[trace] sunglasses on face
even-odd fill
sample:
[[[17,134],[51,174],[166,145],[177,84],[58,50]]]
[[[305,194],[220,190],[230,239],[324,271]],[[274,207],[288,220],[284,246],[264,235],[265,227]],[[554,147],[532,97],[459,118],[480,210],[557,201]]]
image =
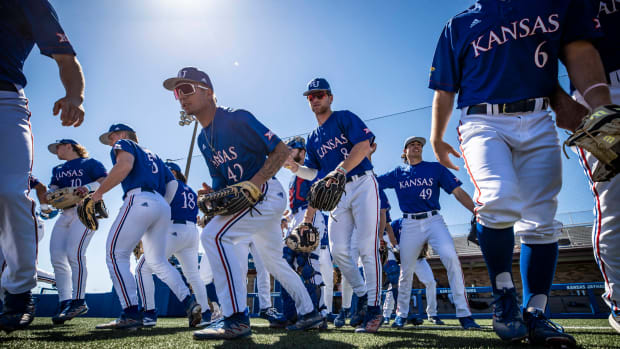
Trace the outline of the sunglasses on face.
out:
[[[209,88],[198,85],[188,83],[184,83],[184,84],[177,85],[174,90],[174,94],[176,99],[179,99],[180,96],[187,96],[192,95],[196,93],[196,87],[201,89],[208,90]]]
[[[315,98],[320,100],[321,99],[322,99],[328,94],[324,92],[320,92],[318,93],[310,94],[307,96],[308,100],[308,101],[312,102]]]

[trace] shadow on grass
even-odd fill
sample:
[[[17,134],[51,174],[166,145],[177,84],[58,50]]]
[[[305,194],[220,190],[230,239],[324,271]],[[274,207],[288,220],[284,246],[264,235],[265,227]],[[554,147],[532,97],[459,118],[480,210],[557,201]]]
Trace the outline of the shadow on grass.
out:
[[[32,339],[38,341],[61,342],[75,342],[98,341],[104,342],[111,340],[135,337],[154,336],[165,336],[182,332],[187,332],[197,330],[188,328],[149,328],[134,330],[91,330],[77,335],[70,326],[57,327],[44,325],[35,325],[31,329],[47,330],[44,332],[39,332],[35,333],[36,337]],[[22,338],[15,337],[15,340],[21,340]]]
[[[330,333],[315,330],[311,331],[287,331],[283,329],[271,329],[267,327],[252,327],[253,336],[247,338],[231,341],[225,341],[224,343],[213,346],[216,348],[241,348],[245,347],[260,348],[310,348],[354,348],[358,346],[342,342],[320,337],[321,333]],[[256,342],[254,336],[259,336],[261,335],[270,335],[279,337],[277,342],[266,344]]]

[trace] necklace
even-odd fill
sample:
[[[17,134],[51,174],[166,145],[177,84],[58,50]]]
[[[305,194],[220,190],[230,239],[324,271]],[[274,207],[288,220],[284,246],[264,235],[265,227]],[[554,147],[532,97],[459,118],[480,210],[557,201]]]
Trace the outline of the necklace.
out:
[[[216,153],[216,151],[214,147],[215,143],[214,136],[214,129],[215,115],[210,125],[211,127],[210,133],[211,135],[210,137],[208,136],[203,128],[204,135],[205,133],[205,138],[209,147],[211,150],[213,155],[217,154]]]

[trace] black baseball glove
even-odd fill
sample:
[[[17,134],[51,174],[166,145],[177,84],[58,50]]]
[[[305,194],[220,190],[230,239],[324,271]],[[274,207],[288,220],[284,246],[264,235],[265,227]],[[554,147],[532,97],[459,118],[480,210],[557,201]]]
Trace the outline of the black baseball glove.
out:
[[[479,246],[479,243],[477,237],[477,230],[476,217],[477,216],[473,215],[470,224],[470,230],[467,239],[470,242],[478,246]]]
[[[346,177],[343,173],[337,171],[333,171],[312,185],[307,199],[310,206],[321,211],[331,211],[335,209],[345,191]]]
[[[285,243],[287,247],[296,252],[300,252],[307,253],[313,252],[318,246],[320,242],[320,234],[316,228],[310,223],[302,223],[291,232],[285,239]]]
[[[87,196],[78,204],[77,208],[77,212],[79,220],[90,230],[98,230],[98,219],[104,218],[108,218],[108,213],[103,200],[96,202],[92,200],[91,196]]]

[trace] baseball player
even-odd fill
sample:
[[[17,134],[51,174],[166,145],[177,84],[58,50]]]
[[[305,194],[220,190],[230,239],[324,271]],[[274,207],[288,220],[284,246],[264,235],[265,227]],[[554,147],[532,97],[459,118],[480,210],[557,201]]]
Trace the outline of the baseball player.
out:
[[[164,163],[171,171],[176,179],[177,185],[173,199],[170,203],[171,211],[171,220],[165,243],[165,257],[175,256],[180,263],[185,277],[191,286],[197,301],[203,311],[201,323],[197,326],[206,326],[211,320],[212,314],[208,302],[206,289],[201,279],[198,267],[198,258],[199,236],[196,224],[196,219],[198,211],[197,200],[197,195],[186,183],[186,179],[178,164],[171,162]],[[146,328],[156,326],[157,316],[157,311],[155,307],[155,290],[151,267],[145,261],[144,253],[137,263],[135,274],[138,288],[138,292],[144,312],[143,324]]]
[[[2,284],[6,291],[5,304],[0,320],[0,329],[9,332],[27,327],[33,321],[35,308],[30,291],[36,284],[37,226],[34,209],[34,203],[28,196],[29,190],[28,181],[33,161],[33,138],[30,125],[30,112],[24,90],[26,83],[23,67],[25,61],[36,42],[41,53],[55,60],[59,68],[60,77],[67,95],[56,101],[53,108],[53,115],[59,115],[63,126],[80,126],[84,117],[83,103],[84,79],[75,52],[59,23],[57,14],[47,0],[7,0],[2,2],[0,13],[0,77],[0,128],[2,132],[0,139],[0,154],[4,163],[9,164],[0,173],[0,246],[8,267],[2,275]]]
[[[322,330],[327,327],[327,310],[324,303],[323,290],[324,285],[321,272],[320,261],[320,255],[321,247],[319,243],[314,251],[310,253],[295,252],[288,247],[284,246],[284,257],[292,268],[297,271],[301,270],[300,274],[317,310],[322,313],[323,319],[321,326]],[[302,223],[308,206],[306,199],[313,181],[305,180],[293,175],[289,185],[289,206],[291,214],[291,219],[287,236],[298,226]],[[302,164],[305,157],[305,140],[300,137],[294,137],[286,143],[291,152],[291,156],[296,163]],[[319,239],[322,240],[326,230],[324,218],[320,211],[316,211],[312,224],[319,231],[320,235]],[[287,315],[287,303],[292,303],[292,300],[285,289],[283,293],[284,314]]]
[[[329,174],[334,171],[345,176],[347,181],[345,191],[336,208],[330,214],[328,225],[331,252],[335,262],[339,267],[343,275],[351,284],[358,297],[358,306],[351,320],[351,325],[360,327],[355,331],[377,332],[383,320],[380,308],[381,268],[378,251],[379,245],[379,200],[378,187],[372,171],[373,166],[367,158],[374,135],[358,116],[347,110],[331,112],[333,97],[329,83],[324,78],[316,78],[309,82],[307,90],[303,95],[307,97],[310,106],[317,119],[319,126],[307,136],[305,166],[300,166],[289,158],[286,166],[299,177],[308,180],[314,180],[319,172]],[[357,248],[364,265],[366,279],[362,278],[357,269],[355,260],[351,258],[351,240],[357,241]],[[310,206],[304,217],[304,222],[312,222],[316,210]]]
[[[618,253],[620,238],[620,213],[617,201],[620,196],[620,176],[616,175],[610,181],[596,182],[592,181],[592,174],[599,165],[597,159],[584,149],[577,149],[581,164],[588,179],[595,201],[594,210],[596,218],[593,225],[592,239],[595,259],[601,271],[605,284],[605,292],[602,296],[605,302],[611,309],[609,320],[610,325],[618,332],[620,332],[620,258]],[[610,1],[590,0],[598,10],[598,19],[605,37],[594,43],[600,54],[607,78],[607,84],[594,87],[598,89],[609,89],[613,103],[620,104],[620,54],[618,50],[620,42],[620,4],[616,1]],[[592,109],[588,103],[578,91],[574,91],[574,97],[580,103]]]
[[[428,320],[432,323],[438,325],[444,325],[444,323],[437,315],[436,282],[431,268],[426,259],[427,254],[428,244],[425,244],[418,257],[414,273],[423,284],[425,285],[427,306],[426,309]],[[400,239],[403,219],[399,218],[391,223],[391,231],[397,244],[392,247],[398,246]],[[384,315],[387,308],[391,313],[393,305],[388,305],[387,296],[391,295],[389,293],[386,297],[384,308]],[[388,260],[395,260],[394,253],[390,250],[388,250]],[[387,233],[384,237],[388,246],[393,246]],[[392,299],[397,299],[397,291]],[[398,285],[398,281],[396,284],[392,284],[393,287]]]
[[[285,193],[280,183],[273,177],[281,167],[289,152],[285,144],[271,131],[263,125],[249,112],[218,107],[210,78],[207,74],[193,67],[180,69],[177,77],[168,79],[163,83],[166,89],[173,90],[183,109],[188,115],[194,115],[203,127],[198,139],[198,145],[207,163],[212,179],[212,189],[203,183],[203,193],[224,188],[229,185],[249,181],[245,185],[260,188],[263,198],[255,207],[244,210],[234,215],[216,215],[204,228],[201,239],[214,274],[215,283],[224,318],[201,331],[194,332],[194,339],[232,339],[251,335],[249,318],[246,312],[247,293],[245,278],[236,255],[236,245],[250,237],[267,269],[288,291],[295,301],[300,318],[293,329],[304,329],[317,326],[321,321],[321,316],[315,311],[311,300],[302,282],[294,271],[289,268],[281,253],[281,239],[278,232],[281,217],[286,205]]]
[[[149,150],[138,145],[138,139],[135,132],[130,126],[123,124],[113,124],[106,133],[102,134],[99,139],[102,143],[111,147],[111,158],[114,165],[109,174],[92,196],[94,202],[102,201],[102,196],[120,183],[124,192],[123,197],[124,202],[117,217],[111,227],[106,244],[106,260],[112,281],[123,310],[119,318],[109,323],[98,325],[96,329],[135,329],[143,326],[143,313],[139,308],[136,281],[130,270],[130,257],[135,246],[142,240],[145,261],[151,271],[164,281],[183,304],[187,313],[190,327],[196,326],[202,319],[202,309],[183,281],[181,275],[167,260],[166,247],[167,235],[170,229],[171,209],[169,204],[173,199],[179,185],[169,169],[159,157]]]
[[[422,160],[422,149],[427,141],[422,137],[410,137],[404,142],[403,156],[405,163],[377,178],[381,189],[388,188],[395,190],[403,216],[399,245],[401,265],[397,314],[398,315],[391,327],[403,328],[409,313],[409,303],[411,296],[411,288],[417,261],[424,244],[428,242],[438,254],[447,271],[450,285],[455,301],[457,318],[464,329],[475,329],[480,328],[472,318],[467,301],[461,266],[450,234],[440,213],[439,196],[441,189],[454,196],[463,206],[473,212],[474,205],[468,194],[460,188],[461,182],[447,169],[437,162],[426,162]]]
[[[489,272],[495,298],[493,329],[499,337],[508,341],[518,341],[528,336],[532,344],[575,346],[574,338],[548,322],[544,314],[557,260],[561,224],[554,219],[557,207],[557,195],[560,190],[562,174],[559,141],[548,109],[549,99],[557,87],[558,58],[562,59],[574,84],[580,92],[589,91],[585,98],[592,107],[610,103],[609,90],[600,88],[588,89],[606,81],[597,51],[588,40],[601,36],[596,26],[596,16],[588,1],[543,2],[532,0],[513,2],[479,0],[470,8],[452,18],[444,28],[438,43],[431,70],[429,87],[434,90],[431,142],[437,159],[448,168],[458,169],[450,160],[449,155],[461,155],[442,139],[451,114],[455,96],[458,91],[457,108],[462,110],[458,131],[461,152],[471,179],[476,188],[475,195],[478,238]],[[515,233],[519,235],[522,243],[520,263],[523,289],[524,316],[520,311],[512,278],[512,259]]]
[[[86,251],[94,232],[85,227],[79,219],[77,213],[76,204],[63,209],[53,228],[50,241],[50,253],[52,265],[56,276],[56,286],[58,290],[59,310],[52,318],[53,324],[61,324],[77,316],[87,313],[88,308],[85,302],[85,291],[87,276]],[[62,139],[48,145],[48,151],[66,162],[53,168],[49,190],[53,191],[67,187],[75,188],[74,193],[79,196],[84,196],[98,188],[108,174],[102,163],[95,159],[89,157],[88,150],[73,139]]]

